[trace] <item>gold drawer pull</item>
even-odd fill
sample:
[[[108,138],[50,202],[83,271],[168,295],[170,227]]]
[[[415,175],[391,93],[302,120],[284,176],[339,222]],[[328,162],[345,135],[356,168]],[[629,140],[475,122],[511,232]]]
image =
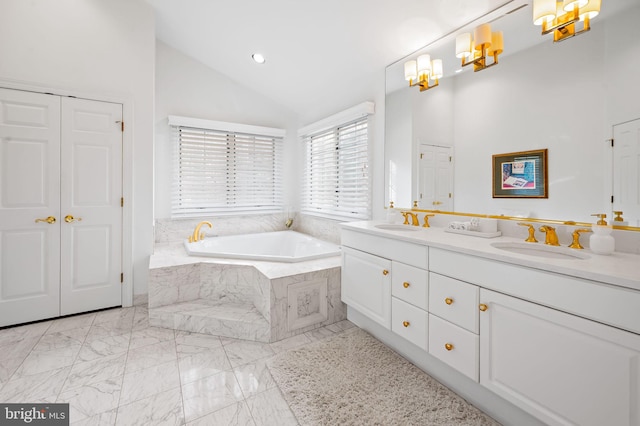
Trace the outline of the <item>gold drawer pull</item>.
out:
[[[445,298],[445,303],[448,305],[450,305],[455,301],[451,298]]]
[[[446,350],[449,351],[453,350],[454,347],[453,344],[448,343],[444,343],[446,344],[444,345]]]
[[[486,304],[480,304],[479,307],[480,311],[484,312],[485,311],[489,308],[488,307]]]
[[[410,323],[411,322],[405,321],[403,321],[403,326],[405,327],[409,327]]]
[[[403,282],[403,286],[404,288],[408,288],[410,287],[410,283],[408,282]]]
[[[56,218],[52,216],[50,216],[46,218],[39,218],[35,219],[35,223],[44,222],[49,223],[47,224],[52,224],[56,222]]]
[[[385,276],[389,274],[389,271],[385,269],[385,270],[382,271],[383,275],[385,275]]]

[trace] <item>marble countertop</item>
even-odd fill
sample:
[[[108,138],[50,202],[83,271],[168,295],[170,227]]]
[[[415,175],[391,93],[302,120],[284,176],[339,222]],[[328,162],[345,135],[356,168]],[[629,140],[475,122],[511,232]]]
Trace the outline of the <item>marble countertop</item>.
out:
[[[269,279],[275,279],[288,276],[312,272],[341,266],[341,256],[336,256],[299,262],[273,262],[210,257],[190,256],[186,253],[182,242],[176,243],[157,243],[154,247],[154,254],[150,257],[149,269],[153,269],[181,265],[200,263],[210,263],[234,265],[249,265],[254,267]]]
[[[525,242],[522,238],[505,237],[487,238],[457,234],[445,232],[445,228],[420,228],[415,231],[392,230],[376,228],[376,226],[385,222],[378,221],[361,221],[341,224],[341,228],[379,236],[384,236],[404,241],[481,257],[493,260],[581,278],[633,289],[640,290],[640,255],[614,252],[610,255],[601,255],[594,253],[587,249],[579,251],[590,257],[586,259],[556,258],[544,258],[502,250],[491,245],[496,242]]]

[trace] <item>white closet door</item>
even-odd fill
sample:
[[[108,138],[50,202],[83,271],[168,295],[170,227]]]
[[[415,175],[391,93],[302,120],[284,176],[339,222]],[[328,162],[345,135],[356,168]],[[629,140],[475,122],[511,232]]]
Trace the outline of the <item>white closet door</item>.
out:
[[[5,89],[0,89],[0,327],[59,315],[60,216],[60,97]],[[54,218],[56,222],[35,221],[49,217]]]
[[[623,216],[630,226],[640,226],[640,118],[632,121],[614,126],[613,171],[614,197],[613,210],[618,210],[624,212]]]
[[[62,315],[121,305],[121,259],[122,215],[121,201],[122,191],[122,105],[74,98],[62,98],[62,109],[61,228],[61,311]]]

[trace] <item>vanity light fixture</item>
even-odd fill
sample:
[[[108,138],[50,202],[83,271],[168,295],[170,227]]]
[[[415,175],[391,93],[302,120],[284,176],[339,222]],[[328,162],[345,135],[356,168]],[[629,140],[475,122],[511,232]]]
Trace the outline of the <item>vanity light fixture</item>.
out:
[[[474,29],[473,36],[469,33],[465,33],[459,34],[456,38],[456,57],[461,59],[462,67],[474,64],[474,72],[480,71],[498,64],[498,56],[503,52],[504,46],[503,35],[502,31],[492,32],[490,24],[486,23],[480,25]],[[488,65],[487,60],[489,56],[493,58],[493,62]]]
[[[422,54],[415,60],[410,60],[404,63],[404,69],[405,80],[409,81],[409,86],[413,87],[416,86],[420,87],[421,92],[431,89],[439,85],[439,80],[443,75],[443,64],[441,59],[437,59],[431,60],[430,54]],[[435,84],[429,84],[431,79]]]
[[[601,5],[601,0],[534,0],[533,5],[533,21],[534,25],[542,25],[542,36],[553,31],[554,37],[554,42],[562,41],[590,30],[590,20],[599,14]],[[582,22],[582,29],[576,31],[577,22]]]

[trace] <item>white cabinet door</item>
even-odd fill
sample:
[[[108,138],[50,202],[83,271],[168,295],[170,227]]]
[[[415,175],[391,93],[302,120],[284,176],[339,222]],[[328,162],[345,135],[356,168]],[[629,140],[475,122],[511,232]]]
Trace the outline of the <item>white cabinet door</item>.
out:
[[[391,327],[391,260],[375,256],[356,250],[343,246],[342,252],[341,285],[342,301],[388,329]]]
[[[59,315],[60,217],[59,213],[60,163],[60,97],[5,89],[0,89],[0,327]],[[55,222],[36,221],[36,219],[55,218]]]
[[[61,314],[65,315],[121,305],[121,244],[122,210],[121,206],[122,186],[122,105],[83,99],[62,98],[62,111],[61,234]]]
[[[481,288],[480,302],[489,308],[480,314],[480,381],[484,386],[551,425],[618,425],[640,425],[640,336],[611,327]]]

